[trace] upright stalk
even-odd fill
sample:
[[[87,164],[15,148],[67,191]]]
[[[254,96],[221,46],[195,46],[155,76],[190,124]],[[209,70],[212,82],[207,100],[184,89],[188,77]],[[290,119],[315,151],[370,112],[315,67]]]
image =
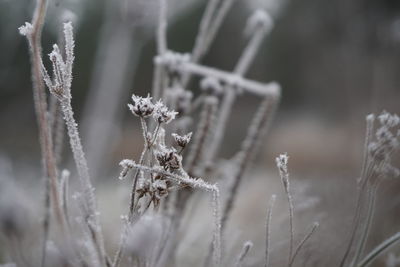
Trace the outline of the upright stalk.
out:
[[[45,186],[45,215],[43,223],[44,232],[43,245],[42,247],[43,251],[41,261],[41,266],[45,266],[46,252],[46,245],[50,222],[50,212],[51,202],[53,202],[53,208],[58,222],[63,230],[64,222],[62,211],[60,210],[58,189],[57,184],[57,169],[54,155],[52,138],[50,132],[50,126],[47,115],[47,103],[45,89],[41,74],[41,55],[42,51],[41,44],[41,36],[47,8],[47,0],[38,0],[35,9],[31,25],[32,28],[28,31],[23,32],[24,28],[20,27],[20,32],[28,37],[30,48],[31,68],[32,76],[34,105],[38,126],[40,144],[43,163],[43,168],[46,179]]]

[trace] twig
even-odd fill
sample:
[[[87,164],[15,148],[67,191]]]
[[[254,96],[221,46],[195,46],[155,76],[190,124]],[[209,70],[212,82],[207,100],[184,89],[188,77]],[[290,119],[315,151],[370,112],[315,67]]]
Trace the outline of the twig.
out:
[[[312,227],[311,229],[304,237],[300,242],[296,248],[290,261],[289,266],[292,266],[297,255],[303,246],[312,235],[319,226],[319,223],[317,222],[315,222]]]
[[[188,173],[192,174],[196,174],[196,166],[198,166],[202,158],[202,154],[204,153],[204,149],[206,144],[206,140],[210,133],[212,121],[214,117],[217,110],[218,99],[214,96],[207,96],[204,100],[204,104],[203,108],[198,125],[198,128],[195,135],[193,139],[193,144],[192,142],[191,148],[187,157],[187,167]]]
[[[198,32],[196,36],[195,44],[192,50],[192,61],[197,63],[200,58],[201,58],[201,54],[205,52],[202,52],[205,41],[205,39],[209,30],[211,22],[212,22],[213,16],[217,8],[219,0],[209,0],[206,7],[201,20]]]
[[[288,168],[288,158],[287,154],[281,154],[280,156],[276,158],[276,164],[278,168],[281,179],[285,192],[286,197],[287,197],[289,208],[289,213],[290,235],[289,252],[288,259],[288,266],[290,266],[293,254],[293,244],[294,236],[293,215],[293,209],[294,211],[293,205],[292,198],[290,190],[290,184]]]
[[[167,26],[167,7],[166,0],[159,0],[159,17],[157,33],[157,46],[158,54],[162,54],[166,52],[168,48],[167,47],[167,38],[166,34]]]
[[[357,245],[356,251],[351,265],[352,267],[356,266],[361,257],[365,247],[365,244],[369,235],[371,225],[374,213],[375,203],[376,193],[377,189],[377,185],[371,185],[371,188],[369,188],[368,200],[368,204],[367,219],[361,235],[361,239]]]
[[[275,203],[276,197],[276,195],[272,195],[270,199],[269,204],[266,220],[266,238],[265,259],[265,267],[268,267],[269,265],[270,253],[270,226],[272,217],[272,213],[273,207]]]
[[[262,96],[270,95],[275,96],[279,95],[279,88],[275,82],[265,84],[247,79],[244,78],[230,72],[225,71],[210,67],[204,66],[189,62],[183,61],[179,61],[177,65],[173,65],[169,60],[163,60],[165,56],[157,56],[156,64],[167,66],[179,72],[184,73],[191,73],[194,75],[205,77],[212,77],[218,80],[219,82],[224,83],[229,85],[233,88],[240,88],[247,92],[257,95]]]
[[[243,263],[244,260],[246,256],[253,246],[253,243],[250,241],[246,241],[243,245],[243,246],[236,260],[234,267],[242,267]]]
[[[45,89],[41,74],[41,55],[42,51],[41,42],[41,36],[47,8],[47,0],[38,0],[36,4],[35,10],[33,15],[32,24],[26,23],[26,25],[19,28],[21,34],[25,35],[29,41],[30,49],[31,66],[33,89],[33,95],[35,110],[38,126],[39,135],[42,159],[43,159],[43,169],[46,177],[45,188],[45,216],[43,224],[44,231],[43,252],[41,262],[41,266],[45,266],[46,252],[46,246],[50,221],[50,212],[51,200],[53,203],[53,208],[58,222],[62,229],[64,228],[62,213],[59,207],[59,195],[57,189],[57,171],[51,135],[49,131],[49,123],[47,115],[47,105]]]
[[[340,267],[343,267],[350,253],[355,237],[361,216],[361,211],[364,191],[366,186],[366,182],[368,179],[367,174],[368,176],[368,166],[369,158],[368,147],[372,139],[374,119],[374,115],[371,114],[366,117],[366,132],[364,144],[363,163],[360,177],[358,181],[357,180],[358,186],[357,192],[356,207],[352,223],[352,228],[350,234],[350,239],[340,263]]]
[[[251,162],[254,154],[257,149],[257,145],[266,132],[268,128],[278,102],[278,96],[273,97],[267,96],[260,105],[255,116],[254,117],[248,130],[247,136],[241,145],[241,149],[238,153],[236,158],[238,161],[238,169],[234,175],[233,180],[233,184],[228,193],[222,215],[222,231],[224,231],[225,225],[232,209],[237,192],[244,173],[248,166]],[[278,92],[279,87],[275,88]]]
[[[388,248],[399,241],[400,239],[400,231],[384,241],[376,247],[362,260],[357,265],[357,267],[365,267],[372,263],[375,259],[379,256]]]

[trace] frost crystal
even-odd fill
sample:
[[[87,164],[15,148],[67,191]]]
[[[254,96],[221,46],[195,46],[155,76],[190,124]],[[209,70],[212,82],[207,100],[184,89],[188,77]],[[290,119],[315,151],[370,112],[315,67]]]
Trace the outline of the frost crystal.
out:
[[[170,111],[160,100],[154,105],[154,109],[153,118],[159,123],[163,123],[167,124],[173,120],[176,116],[178,113],[172,110]]]
[[[32,24],[31,24],[27,22],[24,23],[26,24],[18,28],[20,34],[24,36],[28,36],[33,33],[33,28]]]
[[[155,107],[153,103],[151,101],[152,98],[148,95],[148,96],[144,98],[139,96],[133,95],[132,94],[132,98],[133,106],[132,104],[128,104],[128,106],[132,113],[137,116],[145,118],[151,116],[153,113]]]

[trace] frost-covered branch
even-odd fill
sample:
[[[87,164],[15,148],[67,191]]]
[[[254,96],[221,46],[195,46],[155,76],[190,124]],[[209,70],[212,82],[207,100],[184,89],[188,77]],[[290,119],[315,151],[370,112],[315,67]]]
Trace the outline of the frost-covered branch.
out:
[[[280,92],[279,87],[277,83],[273,82],[265,84],[244,78],[239,75],[229,72],[210,67],[204,66],[190,62],[181,55],[176,53],[169,52],[164,55],[156,57],[156,63],[167,67],[175,71],[182,73],[190,73],[203,77],[212,77],[216,79],[220,82],[228,85],[232,88],[237,88],[250,93],[257,95],[264,96],[268,95],[273,96],[278,96]]]

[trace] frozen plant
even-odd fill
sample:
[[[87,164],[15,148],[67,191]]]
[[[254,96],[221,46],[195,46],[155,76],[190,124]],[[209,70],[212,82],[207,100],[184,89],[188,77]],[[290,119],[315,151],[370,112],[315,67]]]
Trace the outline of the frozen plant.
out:
[[[38,120],[44,171],[46,179],[42,245],[40,265],[44,267],[55,262],[73,266],[105,267],[134,266],[175,266],[175,257],[190,225],[184,225],[183,219],[194,192],[201,191],[210,195],[213,230],[204,253],[204,266],[245,266],[251,255],[253,243],[245,242],[235,258],[227,256],[224,242],[241,185],[270,126],[280,100],[281,88],[277,82],[262,83],[250,79],[246,76],[264,39],[272,30],[275,21],[265,10],[257,9],[250,15],[243,30],[247,43],[232,70],[224,70],[204,65],[201,61],[210,48],[234,0],[209,0],[199,26],[199,30],[192,50],[184,53],[174,51],[168,46],[167,34],[168,0],[159,0],[159,19],[156,33],[157,53],[154,57],[154,72],[152,93],[144,97],[133,94],[127,108],[139,119],[143,136],[143,149],[139,159],[124,159],[119,162],[122,169],[119,175],[122,185],[129,181],[131,187],[126,215],[122,216],[123,225],[120,231],[120,240],[114,256],[110,257],[106,248],[112,248],[104,241],[94,190],[71,103],[74,54],[74,40],[72,23],[65,23],[63,27],[64,45],[54,45],[50,55],[51,71],[47,70],[42,60],[41,33],[46,12],[47,0],[38,0],[32,23],[27,23],[19,28],[20,33],[27,37],[31,51],[35,106]],[[373,114],[367,117],[367,133],[362,171],[358,183],[358,195],[353,223],[346,249],[341,259],[341,266],[360,267],[369,265],[387,248],[400,240],[399,232],[387,239],[367,254],[365,249],[373,217],[377,187],[385,178],[399,175],[399,170],[392,165],[392,157],[399,147],[399,129],[400,119],[395,115],[384,112],[377,117],[379,124],[375,131]],[[289,175],[288,156],[283,154],[275,158],[288,206],[289,238],[288,244],[287,266],[291,267],[298,262],[300,253],[319,227],[319,222],[314,222],[300,238],[295,230],[295,207]],[[244,94],[253,95],[260,103],[246,126],[247,130],[238,150],[222,164],[220,152],[235,102]],[[54,125],[56,121],[54,99],[61,108],[80,182],[79,192],[74,194],[80,215],[76,216],[69,208],[69,171],[62,171],[58,157],[59,152],[53,143],[57,143]],[[271,231],[272,217],[276,196],[272,194],[265,217],[265,254],[260,261],[265,266],[270,266],[273,252]],[[18,239],[22,232],[19,220],[10,210],[10,201],[0,213],[1,228],[7,228],[9,219],[15,227],[12,231]],[[219,185],[228,177],[228,185],[223,192],[225,198],[221,202]],[[55,233],[49,232],[52,212],[57,220]],[[53,97],[48,109],[45,85]],[[194,77],[198,78],[199,93],[193,92]],[[24,261],[17,257],[11,259],[19,263]],[[22,252],[16,248],[15,254]]]

